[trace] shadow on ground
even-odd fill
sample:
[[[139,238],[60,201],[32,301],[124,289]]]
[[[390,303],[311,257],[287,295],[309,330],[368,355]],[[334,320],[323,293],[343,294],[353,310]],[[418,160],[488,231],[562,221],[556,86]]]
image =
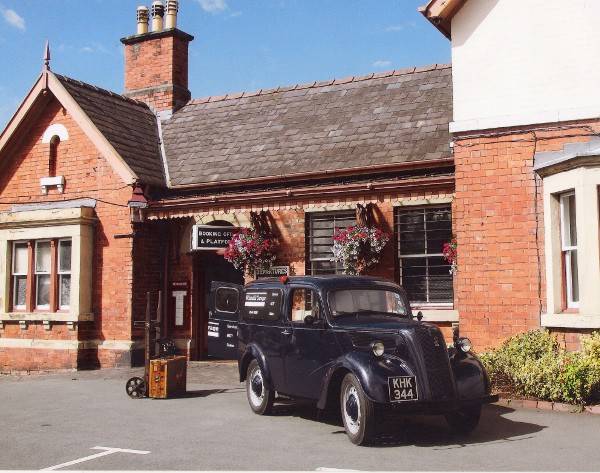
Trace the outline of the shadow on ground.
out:
[[[469,435],[459,435],[450,430],[445,421],[443,416],[422,416],[412,415],[387,417],[383,416],[380,420],[378,431],[372,446],[381,448],[411,445],[426,447],[436,447],[441,450],[467,447],[471,445],[495,443],[516,442],[530,438],[536,433],[546,428],[546,426],[524,422],[518,422],[504,417],[515,410],[497,405],[484,406],[480,423],[476,430]],[[275,405],[273,415],[278,416],[292,416],[301,418],[309,421],[322,422],[337,428],[331,432],[332,436],[345,434],[341,418],[337,412],[320,411],[313,405],[285,400]]]
[[[201,398],[216,394],[220,394],[237,393],[241,391],[246,391],[243,387],[241,388],[235,388],[217,389],[195,390],[189,390],[184,394],[179,397],[183,398]]]

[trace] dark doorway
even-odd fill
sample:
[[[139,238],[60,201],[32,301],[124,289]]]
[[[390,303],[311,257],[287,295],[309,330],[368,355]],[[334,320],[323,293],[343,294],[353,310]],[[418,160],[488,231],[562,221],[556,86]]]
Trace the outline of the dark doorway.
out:
[[[194,275],[198,283],[197,298],[197,304],[198,310],[196,316],[198,325],[197,328],[197,351],[199,359],[206,359],[208,355],[207,351],[209,300],[211,284],[214,281],[228,282],[243,285],[244,283],[244,276],[242,271],[235,269],[233,265],[225,260],[223,256],[214,252],[202,252],[195,260]]]

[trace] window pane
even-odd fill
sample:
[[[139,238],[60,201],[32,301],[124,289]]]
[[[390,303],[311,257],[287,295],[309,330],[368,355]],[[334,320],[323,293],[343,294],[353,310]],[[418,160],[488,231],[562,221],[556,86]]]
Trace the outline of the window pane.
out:
[[[577,242],[576,219],[576,204],[575,195],[571,195],[567,198],[568,204],[569,223],[569,227],[570,245],[573,246],[577,246]]]
[[[61,308],[66,308],[70,306],[70,299],[71,279],[71,275],[60,275],[60,300],[59,304]]]
[[[50,299],[50,275],[40,275],[36,277],[37,282],[36,287],[36,306],[48,306]]]
[[[71,256],[72,250],[71,252],[72,245],[70,240],[64,240],[59,242],[59,271],[62,272],[67,272],[67,273],[71,271]]]
[[[577,250],[569,252],[571,253],[570,262],[570,266],[569,270],[571,271],[571,293],[572,302],[576,303],[579,302],[579,296],[578,273],[578,267]]]
[[[14,291],[13,298],[13,306],[22,308],[26,306],[26,290],[27,280],[26,276],[16,276],[14,279],[14,284],[13,291]]]
[[[18,243],[14,245],[13,264],[13,274],[27,274],[28,270],[28,248],[27,243]]]
[[[49,273],[51,269],[51,259],[50,242],[38,242],[36,245],[36,251],[35,264],[36,272],[40,272]]]
[[[410,302],[427,302],[427,284],[426,280],[427,272],[427,262],[426,258],[406,258],[401,260],[401,285],[407,292]]]
[[[447,302],[452,301],[453,297],[452,275],[450,273],[450,265],[445,261],[443,257],[428,257],[429,291],[429,302]]]
[[[342,269],[340,265],[330,261],[333,256],[332,248],[333,244],[333,235],[340,229],[344,229],[356,224],[356,215],[355,211],[343,211],[345,212],[327,213],[315,213],[309,215],[309,225],[307,239],[309,243],[309,260],[308,269],[311,274],[333,274],[341,272]]]

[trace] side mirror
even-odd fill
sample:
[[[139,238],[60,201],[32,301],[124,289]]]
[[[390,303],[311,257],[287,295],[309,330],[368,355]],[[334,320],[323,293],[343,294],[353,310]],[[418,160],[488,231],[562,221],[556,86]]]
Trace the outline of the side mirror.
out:
[[[417,315],[416,317],[418,321],[421,321],[423,319],[423,315],[422,311],[418,311]]]
[[[304,322],[305,324],[310,326],[314,324],[315,322],[315,317],[311,315],[307,315],[306,317],[305,315]]]

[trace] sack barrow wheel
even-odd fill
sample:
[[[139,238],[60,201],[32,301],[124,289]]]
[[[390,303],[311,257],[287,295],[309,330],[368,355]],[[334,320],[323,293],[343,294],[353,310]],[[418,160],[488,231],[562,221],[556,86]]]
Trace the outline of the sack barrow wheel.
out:
[[[136,399],[146,397],[146,383],[142,378],[138,377],[131,377],[126,383],[126,391],[129,397]]]

